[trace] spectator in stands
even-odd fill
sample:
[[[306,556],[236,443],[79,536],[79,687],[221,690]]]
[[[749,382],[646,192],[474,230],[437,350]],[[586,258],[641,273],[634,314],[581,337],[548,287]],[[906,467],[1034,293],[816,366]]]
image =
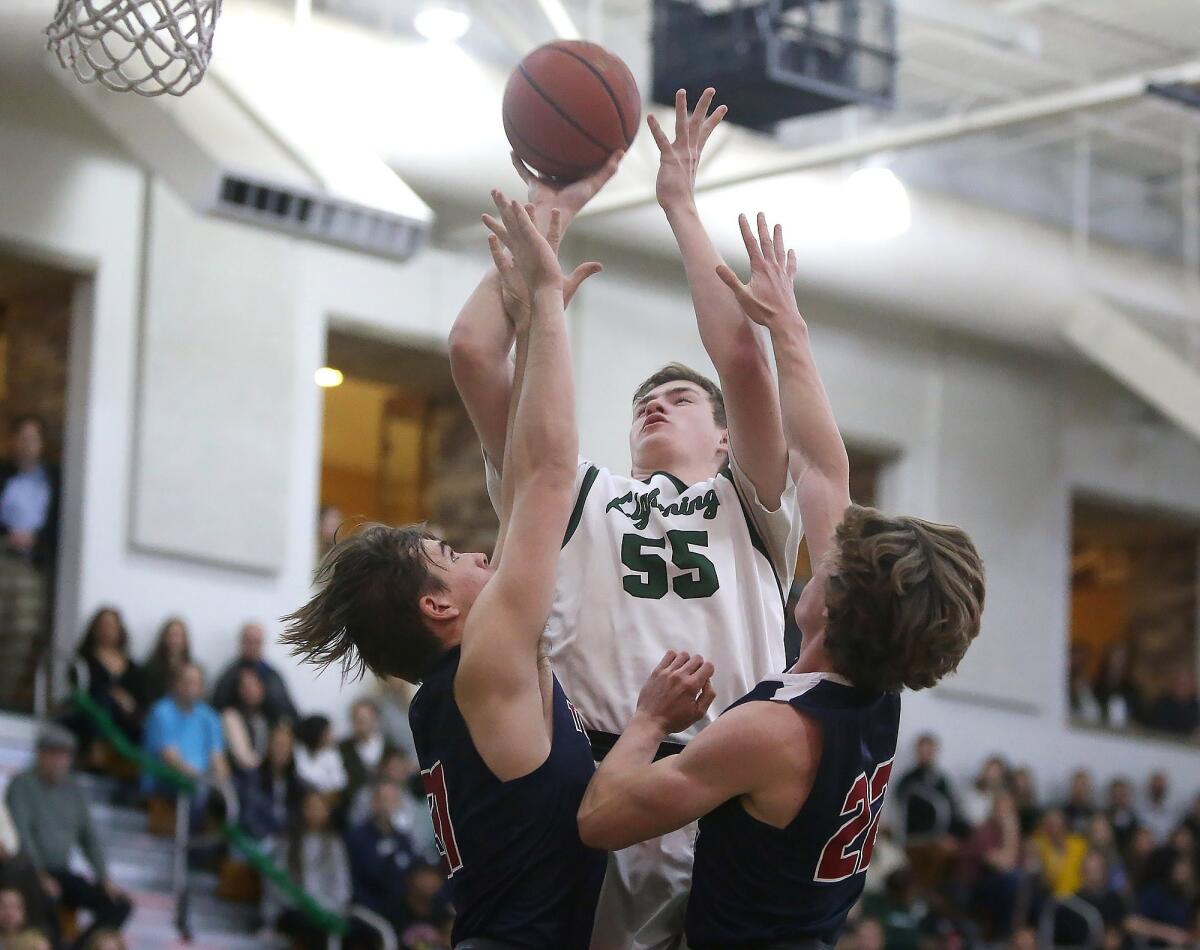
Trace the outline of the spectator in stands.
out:
[[[1133,683],[1130,671],[1129,645],[1124,642],[1117,642],[1110,647],[1103,663],[1095,690],[1096,697],[1101,707],[1103,721],[1112,729],[1126,729],[1140,712],[1137,700],[1137,691]]]
[[[1087,835],[1089,854],[1096,854],[1102,857],[1110,877],[1107,885],[1112,889],[1124,892],[1131,886],[1129,880],[1123,857],[1123,853],[1118,844],[1111,824],[1104,812],[1096,812],[1088,824]]]
[[[377,779],[379,767],[385,755],[394,751],[394,747],[386,740],[380,728],[380,717],[378,707],[372,699],[359,698],[351,708],[352,735],[340,743],[339,749],[347,781],[346,792],[348,800],[352,801],[359,791]]]
[[[916,746],[917,762],[900,780],[897,790],[901,801],[905,803],[906,838],[923,838],[937,832],[948,831],[958,837],[969,829],[962,817],[949,778],[937,764],[939,742],[932,734],[924,734],[918,738]],[[937,827],[942,821],[948,821],[948,828]]]
[[[1070,830],[1078,834],[1086,834],[1093,815],[1096,811],[1092,778],[1087,769],[1078,769],[1072,774],[1067,798],[1062,810]]]
[[[1004,758],[998,755],[993,755],[986,760],[977,775],[975,780],[966,790],[963,797],[962,808],[965,819],[974,827],[987,820],[992,813],[994,797],[997,793],[1008,790],[1010,786],[1009,768]]]
[[[993,940],[1006,939],[1012,934],[1016,921],[1018,899],[1025,881],[1023,844],[1015,798],[1009,793],[1000,789],[994,796],[991,814],[974,832],[964,849],[970,879],[974,882],[972,904],[981,911],[986,923],[984,934]]]
[[[305,786],[297,775],[294,757],[294,734],[290,723],[280,722],[272,729],[265,758],[258,771],[241,775],[237,781],[242,823],[252,837],[259,840],[284,833],[293,823],[298,813]]]
[[[1099,851],[1092,851],[1085,857],[1082,869],[1082,883],[1077,895],[1079,899],[1093,907],[1099,915],[1104,927],[1104,937],[1100,946],[1119,948],[1123,941],[1126,921],[1129,912],[1128,903],[1121,890],[1112,886],[1111,881],[1114,873],[1104,857]],[[1086,939],[1061,941],[1068,945],[1084,947],[1087,943]]]
[[[349,862],[344,842],[332,827],[330,810],[323,796],[314,790],[307,790],[303,796],[300,815],[285,840],[275,846],[274,855],[283,865],[294,882],[326,910],[340,914],[346,910],[352,895]],[[276,929],[301,947],[315,950],[326,947],[326,934],[287,897],[273,888],[268,888],[266,917],[273,921]]]
[[[57,470],[43,461],[46,431],[42,419],[32,415],[20,415],[12,421],[9,458],[0,463],[0,557],[0,614],[5,617],[4,637],[9,650],[18,649],[29,657],[46,630],[50,612],[52,579],[57,541],[60,488]],[[15,695],[23,688],[21,664],[12,664],[13,669],[0,671],[0,688],[6,697]]]
[[[1157,771],[1152,774],[1147,782],[1145,802],[1139,814],[1139,823],[1149,829],[1156,843],[1165,842],[1175,828],[1177,816],[1169,804],[1169,784],[1165,772]]]
[[[1050,809],[1043,817],[1040,830],[1033,836],[1033,844],[1040,860],[1044,882],[1053,896],[1057,898],[1066,898],[1076,893],[1082,882],[1082,864],[1087,851],[1087,840],[1070,830],[1061,809]]]
[[[54,950],[51,941],[43,933],[35,929],[27,928],[10,940],[4,950]]]
[[[133,742],[140,741],[145,710],[145,684],[141,668],[131,657],[128,648],[128,632],[119,612],[114,607],[101,607],[93,615],[77,652],[79,658],[86,664],[88,678],[87,691],[92,700],[111,717],[121,731]],[[80,737],[90,740],[96,738],[89,728],[84,728]]]
[[[1013,770],[1011,774],[1011,784],[1020,819],[1022,834],[1026,836],[1033,834],[1041,824],[1042,810],[1038,802],[1032,771],[1027,765]]]
[[[415,856],[413,842],[407,831],[396,826],[393,817],[399,809],[405,793],[397,784],[380,780],[371,787],[371,815],[368,821],[354,826],[347,832],[346,841],[353,885],[354,901],[387,918],[398,932],[403,929],[404,918],[396,912],[404,905],[406,876]]]
[[[320,506],[318,521],[317,557],[318,563],[331,550],[337,540],[339,530],[345,520],[342,510],[337,505],[328,504]]]
[[[882,922],[872,917],[864,917],[853,929],[853,944],[854,950],[884,950],[892,945],[887,943],[886,931]]]
[[[1155,870],[1152,860],[1158,850],[1152,832],[1144,826],[1139,826],[1135,831],[1128,847],[1125,852],[1126,867],[1133,889],[1139,889],[1153,878]]]
[[[169,617],[160,628],[154,647],[143,668],[147,704],[152,704],[170,692],[174,677],[180,667],[191,661],[190,636],[186,623],[180,617]]]
[[[1134,805],[1133,785],[1126,778],[1117,778],[1110,783],[1108,803],[1106,813],[1113,830],[1119,851],[1125,853],[1139,824]]]
[[[246,623],[239,634],[239,655],[225,670],[218,679],[213,692],[212,703],[220,711],[236,703],[239,670],[248,667],[254,669],[262,680],[266,694],[265,704],[267,712],[274,721],[285,718],[297,723],[299,717],[283,679],[277,670],[264,659],[265,634],[262,626],[256,623]]]
[[[147,722],[144,746],[147,753],[173,769],[191,778],[225,782],[229,780],[229,769],[224,753],[224,743],[220,719],[214,709],[203,701],[203,675],[196,663],[187,663],[177,673],[172,693],[152,706]],[[201,782],[191,797],[192,827],[198,827],[202,822],[207,802],[207,783]],[[143,778],[144,789],[151,794],[164,791],[164,786],[149,775]]]
[[[38,870],[45,894],[65,907],[86,909],[92,916],[91,926],[79,939],[84,940],[92,931],[103,928],[120,929],[133,908],[127,895],[109,876],[103,847],[93,825],[85,795],[70,773],[76,743],[72,734],[51,725],[38,734],[34,767],[13,777],[5,795],[25,852]],[[94,872],[94,880],[90,880],[70,870],[70,854],[78,845]]]
[[[921,943],[922,927],[927,910],[924,903],[916,894],[911,871],[901,866],[889,873],[884,880],[882,894],[864,896],[862,907],[865,916],[876,918],[884,924],[886,946],[892,950],[918,950]]]
[[[103,930],[95,932],[87,943],[80,950],[128,950],[128,946],[119,932],[110,930]]]
[[[1138,891],[1135,910],[1126,923],[1130,934],[1150,941],[1152,946],[1192,947],[1196,944],[1195,923],[1195,902],[1196,896],[1195,873],[1190,857],[1177,856],[1173,861],[1166,879],[1148,884]]]
[[[426,860],[417,855],[410,869],[406,882],[405,899],[401,909],[404,921],[403,928],[399,932],[401,946],[409,948],[425,947],[434,948],[449,947],[449,930],[453,915],[444,897],[445,878],[440,861]]]
[[[1184,816],[1181,822],[1182,826],[1187,828],[1191,832],[1193,840],[1197,843],[1196,860],[1199,867],[1200,865],[1200,793],[1198,793],[1193,800],[1190,808]]]
[[[381,681],[381,691],[377,697],[377,708],[381,715],[381,728],[390,744],[404,752],[411,760],[416,761],[416,751],[411,729],[408,719],[408,712],[413,690],[412,685],[393,677]]]
[[[6,946],[7,942],[25,929],[26,922],[24,897],[20,890],[13,888],[0,889],[0,947]]]
[[[324,795],[332,806],[340,799],[347,786],[347,778],[341,755],[333,740],[332,729],[329,719],[321,715],[312,715],[301,720],[296,730],[295,762],[298,775],[304,783]]]
[[[1194,738],[1200,735],[1200,701],[1197,697],[1195,674],[1184,663],[1173,672],[1169,689],[1154,705],[1146,723],[1151,728],[1177,736]]]
[[[249,666],[238,669],[238,683],[236,701],[222,712],[221,716],[224,734],[232,765],[235,773],[255,772],[264,761],[273,724],[266,710],[265,701],[265,687],[257,671]]]
[[[1090,673],[1091,647],[1086,643],[1075,643],[1071,645],[1068,669],[1068,690],[1070,711],[1073,719],[1089,724],[1100,724],[1103,717],[1102,707],[1094,693]]]

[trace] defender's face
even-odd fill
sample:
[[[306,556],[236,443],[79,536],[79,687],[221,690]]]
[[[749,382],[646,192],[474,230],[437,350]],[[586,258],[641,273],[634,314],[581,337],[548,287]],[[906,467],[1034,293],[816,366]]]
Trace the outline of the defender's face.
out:
[[[630,434],[631,457],[636,469],[652,469],[662,461],[675,461],[681,459],[709,460],[723,450],[727,431],[718,427],[713,417],[713,406],[708,394],[696,384],[684,381],[671,381],[663,384],[653,390],[635,404]]]
[[[423,543],[433,571],[443,583],[450,598],[460,610],[468,609],[474,602],[494,572],[487,555],[480,553],[464,553],[456,551],[443,541],[425,539]]]
[[[794,619],[803,636],[804,641],[809,641],[824,631],[827,620],[825,590],[828,574],[819,569],[804,587],[797,601],[794,613]]]

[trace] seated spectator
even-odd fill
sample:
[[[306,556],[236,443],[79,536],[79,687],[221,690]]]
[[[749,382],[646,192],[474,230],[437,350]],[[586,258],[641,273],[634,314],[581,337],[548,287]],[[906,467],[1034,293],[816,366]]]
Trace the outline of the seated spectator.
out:
[[[1126,852],[1139,825],[1137,814],[1134,807],[1134,798],[1133,787],[1127,779],[1119,778],[1112,781],[1109,787],[1109,795],[1106,813],[1112,828],[1118,848],[1122,854]]]
[[[172,693],[157,702],[152,708],[147,721],[144,747],[147,753],[177,771],[191,778],[224,782],[229,780],[229,768],[226,760],[220,719],[214,709],[203,701],[203,676],[197,664],[189,663],[178,670]],[[192,826],[197,828],[203,819],[208,795],[207,783],[201,782],[191,796]],[[150,794],[173,790],[147,775],[143,779],[143,787]]]
[[[1071,831],[1085,835],[1095,810],[1093,785],[1090,773],[1085,769],[1078,769],[1072,775],[1067,799],[1062,808],[1063,814]]]
[[[1182,666],[1173,673],[1169,689],[1153,706],[1147,719],[1147,724],[1150,728],[1181,737],[1196,737],[1200,731],[1200,701],[1197,697],[1195,673]]]
[[[885,942],[889,950],[918,950],[921,945],[922,925],[927,913],[926,905],[916,894],[912,876],[906,868],[897,868],[885,877],[882,894],[864,897],[862,904],[864,916],[872,917],[881,921],[885,929]]]
[[[174,677],[180,667],[191,661],[190,636],[185,622],[180,617],[171,617],[166,620],[160,629],[154,647],[143,668],[147,706],[152,704],[170,692]]]
[[[972,904],[982,912],[987,923],[983,932],[993,940],[1008,938],[1014,930],[1019,896],[1025,879],[1023,846],[1018,813],[1014,799],[1010,793],[1001,790],[994,797],[991,815],[976,829],[964,848],[969,877],[974,883]]]
[[[992,812],[994,796],[999,792],[1008,790],[1010,782],[1009,770],[1005,758],[994,754],[985,761],[974,781],[966,790],[963,796],[962,808],[965,819],[974,827],[988,819]]]
[[[393,817],[400,807],[405,792],[397,784],[380,780],[370,788],[372,808],[369,820],[353,827],[347,832],[346,841],[350,865],[354,901],[387,918],[399,933],[405,921],[396,911],[404,905],[407,872],[415,857],[413,843],[406,831],[396,826]]]
[[[399,931],[400,945],[407,948],[448,948],[453,914],[444,896],[445,878],[440,861],[435,862],[416,857],[406,880],[405,899],[401,909],[404,921],[403,928]]]
[[[1078,721],[1092,725],[1099,725],[1103,719],[1103,709],[1093,690],[1089,669],[1091,654],[1091,647],[1085,643],[1076,643],[1071,646],[1068,670],[1068,684],[1069,706],[1072,718]]]
[[[1093,907],[1099,914],[1105,930],[1102,946],[1120,947],[1124,938],[1125,924],[1129,911],[1127,902],[1121,890],[1112,886],[1112,871],[1104,856],[1096,851],[1090,851],[1084,860],[1082,871],[1082,884],[1077,894],[1078,898]],[[1072,935],[1075,939],[1059,940],[1069,946],[1085,946],[1087,935]]]
[[[1181,821],[1181,825],[1190,831],[1193,839],[1197,843],[1196,860],[1198,865],[1200,865],[1200,792],[1193,799],[1191,806]]]
[[[1041,863],[1043,878],[1048,889],[1055,898],[1066,898],[1076,893],[1082,882],[1082,864],[1087,851],[1087,840],[1069,830],[1062,810],[1053,808],[1043,816],[1041,828],[1033,837],[1032,841]]]
[[[52,944],[48,937],[39,930],[28,928],[18,934],[9,941],[3,950],[53,950]]]
[[[1026,836],[1033,834],[1041,824],[1042,810],[1038,802],[1032,771],[1027,765],[1014,770],[1011,775],[1011,784],[1020,819],[1022,834]]]
[[[348,858],[344,842],[332,827],[330,810],[323,796],[314,790],[309,790],[303,795],[300,814],[286,838],[276,843],[272,854],[297,885],[328,911],[342,914],[349,904],[352,892]],[[264,916],[273,923],[277,931],[293,941],[293,945],[309,950],[324,950],[327,935],[298,908],[294,906],[277,890],[269,887],[265,896]]]
[[[14,888],[0,889],[0,947],[6,946],[8,942],[24,930],[26,923],[24,898],[21,892]]]
[[[88,677],[87,691],[92,700],[113,719],[120,730],[134,742],[140,741],[145,709],[145,684],[141,669],[132,659],[128,650],[128,634],[119,612],[113,607],[102,607],[93,615],[76,655],[86,664]],[[89,723],[77,732],[81,740],[89,744],[96,738]]]
[[[272,724],[265,707],[265,688],[259,675],[253,668],[245,667],[238,670],[238,685],[236,701],[221,713],[224,734],[234,772],[251,772],[257,770],[264,762]]]
[[[930,734],[923,734],[917,741],[917,762],[900,780],[896,791],[904,805],[906,840],[926,838],[935,834],[949,832],[957,836],[969,830],[967,824],[962,818],[949,778],[936,763],[939,750],[938,740]],[[942,822],[948,822],[948,827],[940,828]]]
[[[237,785],[242,823],[252,837],[259,840],[284,833],[293,823],[298,814],[305,787],[297,774],[294,757],[294,734],[290,724],[282,721],[271,730],[266,756],[258,770],[238,776]]]
[[[80,950],[128,950],[128,946],[120,933],[112,930],[102,930],[94,933],[87,943]]]
[[[1166,841],[1177,824],[1176,813],[1169,803],[1169,786],[1167,777],[1164,772],[1159,771],[1152,774],[1147,782],[1145,800],[1139,815],[1139,823],[1150,831],[1157,845]]]
[[[239,655],[220,675],[213,690],[212,703],[220,711],[236,703],[239,669],[252,668],[259,674],[266,692],[265,705],[266,711],[272,720],[288,719],[294,722],[298,721],[297,712],[283,679],[277,670],[264,659],[264,648],[265,634],[262,626],[256,623],[246,623],[239,634]]]
[[[68,908],[88,910],[93,918],[90,927],[80,938],[82,943],[95,930],[105,928],[120,929],[132,910],[132,904],[122,889],[109,877],[104,850],[93,825],[85,795],[70,773],[75,742],[70,734],[56,727],[47,727],[38,735],[34,767],[14,777],[8,786],[6,798],[25,852],[39,872],[42,886],[48,897]],[[90,880],[70,870],[71,852],[78,845],[94,872],[94,880]]]
[[[1139,826],[1135,831],[1128,847],[1125,852],[1126,867],[1132,887],[1135,891],[1148,883],[1155,876],[1156,870],[1153,865],[1153,860],[1159,849],[1156,845],[1153,834],[1147,827]]]
[[[1119,847],[1112,826],[1103,812],[1096,812],[1088,826],[1087,835],[1089,854],[1099,855],[1104,860],[1106,869],[1110,875],[1107,886],[1113,890],[1124,892],[1131,886],[1123,859],[1123,853]]]
[[[361,698],[353,704],[351,711],[352,735],[338,744],[347,781],[346,793],[348,799],[352,801],[360,790],[369,785],[377,778],[380,764],[386,754],[395,750],[385,738],[380,728],[380,717],[377,705],[371,699]]]
[[[1140,714],[1137,690],[1131,678],[1129,648],[1125,642],[1117,642],[1110,647],[1103,663],[1095,688],[1095,695],[1100,705],[1103,721],[1112,729],[1126,729]]]
[[[326,796],[332,805],[338,800],[347,787],[347,777],[339,751],[333,741],[331,724],[327,717],[319,715],[305,717],[296,728],[297,745],[295,751],[296,770],[301,780],[307,785]]]
[[[411,729],[408,719],[408,712],[414,687],[398,678],[392,677],[380,681],[381,690],[377,698],[377,708],[380,712],[382,729],[390,744],[404,752],[414,762],[417,757]]]
[[[1195,874],[1190,858],[1176,857],[1165,880],[1146,885],[1138,891],[1135,911],[1127,920],[1128,933],[1148,941],[1150,946],[1191,947],[1196,944],[1194,907],[1196,897]]]

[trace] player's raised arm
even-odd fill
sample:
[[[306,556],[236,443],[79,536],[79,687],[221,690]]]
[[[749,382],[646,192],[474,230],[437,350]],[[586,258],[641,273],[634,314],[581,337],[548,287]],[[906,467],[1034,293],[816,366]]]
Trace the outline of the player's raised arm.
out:
[[[656,189],[657,196],[674,233],[686,271],[702,342],[718,373],[727,408],[729,436],[733,454],[755,488],[761,502],[769,509],[777,508],[786,485],[787,455],[780,420],[779,399],[765,354],[751,322],[746,319],[732,294],[715,274],[715,268],[724,263],[700,219],[694,192],[696,173],[704,145],[727,111],[724,105],[707,114],[715,93],[712,88],[706,90],[689,116],[684,91],[677,92],[674,140],[670,139],[652,115],[647,122],[661,153]]]
[[[508,358],[514,342],[514,321],[528,314],[530,303],[523,281],[509,279],[501,270],[493,269],[486,274],[458,314],[449,334],[449,354],[455,383],[488,459],[499,469],[503,460],[513,381],[513,362]],[[533,218],[542,234],[547,233],[552,208],[558,208],[560,227],[554,250],[571,220],[616,172],[623,153],[617,151],[602,168],[588,177],[565,186],[538,178],[514,157],[514,165],[528,188],[530,201],[534,208]],[[564,305],[568,304],[583,281],[598,270],[593,264],[582,264],[563,280]]]
[[[757,234],[744,214],[738,218],[751,266],[751,280],[744,286],[729,267],[721,263],[714,273],[729,289],[748,319],[769,329],[778,372],[784,426],[793,473],[798,486],[801,512],[814,566],[833,544],[834,532],[850,502],[848,461],[845,447],[812,354],[807,324],[800,313],[794,291],[795,253],[785,247],[781,225],[769,230],[764,214],[757,215]]]
[[[500,220],[485,215],[486,224],[510,252],[530,295],[530,318],[516,324],[519,373],[505,462],[502,521],[503,543],[495,576],[484,588],[463,632],[461,660],[455,686],[458,701],[483,757],[499,776],[514,777],[537,767],[549,751],[550,736],[545,729],[537,659],[539,643],[553,597],[558,552],[573,503],[578,450],[571,362],[563,303],[564,278],[553,247],[538,231],[526,208],[496,192]],[[560,229],[556,214],[547,229],[550,236]]]

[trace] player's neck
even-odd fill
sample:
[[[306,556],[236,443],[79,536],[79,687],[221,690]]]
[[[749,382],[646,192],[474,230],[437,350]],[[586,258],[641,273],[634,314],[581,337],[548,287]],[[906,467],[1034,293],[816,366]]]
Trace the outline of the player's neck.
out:
[[[823,634],[818,634],[809,641],[804,643],[796,662],[788,672],[795,673],[812,673],[816,672],[829,673],[835,672],[833,668],[832,660],[824,645]]]
[[[639,480],[646,480],[657,472],[667,473],[688,486],[712,479],[719,471],[721,466],[714,461],[700,461],[693,459],[664,459],[636,459],[631,472],[632,477]]]

